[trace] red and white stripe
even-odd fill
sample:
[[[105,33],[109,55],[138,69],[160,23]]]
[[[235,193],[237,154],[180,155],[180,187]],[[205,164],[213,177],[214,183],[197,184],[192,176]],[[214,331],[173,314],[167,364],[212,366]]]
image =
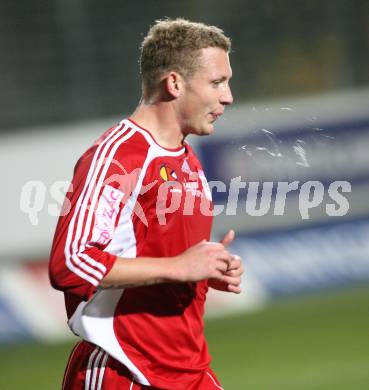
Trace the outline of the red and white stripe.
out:
[[[208,372],[206,372],[206,373],[213,383],[217,389],[223,390],[223,389],[216,381],[212,375]]]
[[[98,347],[96,347],[91,354],[88,363],[85,380],[85,390],[101,390],[105,371],[107,360],[109,356],[105,351]]]
[[[106,173],[118,147],[122,143],[133,135],[135,131],[130,128],[126,128],[125,123],[122,121],[98,147],[95,152],[90,168],[88,172],[84,187],[78,199],[73,216],[69,225],[65,248],[65,255],[67,268],[96,287],[103,277],[106,270],[105,266],[82,252],[86,249],[87,238],[91,233],[91,224],[98,197],[105,178]],[[89,199],[91,199],[91,203],[89,206]]]

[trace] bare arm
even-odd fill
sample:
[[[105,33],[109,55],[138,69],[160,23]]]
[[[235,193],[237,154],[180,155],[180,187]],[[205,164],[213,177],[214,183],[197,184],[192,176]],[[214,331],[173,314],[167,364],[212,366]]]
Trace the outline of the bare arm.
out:
[[[177,256],[170,258],[151,258],[147,257],[137,258],[118,258],[110,271],[101,281],[100,286],[105,288],[131,287],[169,282],[194,282],[207,279],[219,280],[220,281],[224,280],[224,274],[231,264],[233,257],[230,253],[226,251],[222,243],[217,243],[202,241]]]

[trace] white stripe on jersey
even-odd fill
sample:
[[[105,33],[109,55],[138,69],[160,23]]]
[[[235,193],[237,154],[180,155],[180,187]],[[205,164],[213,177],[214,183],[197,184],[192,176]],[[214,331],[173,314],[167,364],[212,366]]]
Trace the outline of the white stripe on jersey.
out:
[[[96,381],[97,375],[99,368],[100,361],[104,353],[103,349],[102,351],[101,349],[95,360],[92,374],[92,378],[91,383],[90,390],[95,390]]]
[[[104,265],[97,261],[91,258],[85,254],[83,253],[81,253],[80,256],[81,257],[85,259],[87,263],[88,263],[93,266],[100,269],[104,274],[106,270],[106,267]]]
[[[101,186],[107,170],[110,164],[106,162],[105,157],[112,144],[116,142],[113,148],[110,152],[110,155],[113,155],[110,160],[112,159],[116,150],[121,143],[134,133],[131,131],[117,142],[116,141],[124,134],[126,130],[123,125],[121,129],[109,140],[109,136],[105,141],[107,141],[101,154],[97,161],[97,167],[91,166],[89,171],[88,178],[90,175],[90,171],[94,171],[92,177],[86,188],[85,195],[79,212],[77,228],[72,246],[72,259],[82,267],[83,264],[77,255],[85,250],[85,245],[87,240],[86,233],[79,244],[80,236],[83,231],[87,232],[87,237],[90,232],[90,225],[88,221],[91,221],[95,208],[95,203],[100,191]],[[103,167],[104,175],[100,176],[99,180],[99,184],[95,186],[101,167]],[[88,208],[89,210],[86,225],[85,222],[85,213]],[[88,203],[92,193],[93,193],[93,199],[89,207]],[[103,276],[101,273],[101,277],[97,277],[97,285]],[[94,271],[92,267],[87,266],[90,270]],[[90,258],[90,264],[94,260]],[[83,267],[87,272],[86,265]],[[95,154],[96,156],[98,154],[97,150]],[[104,272],[107,270],[104,266]],[[89,258],[87,254],[84,256]]]
[[[98,280],[90,276],[82,271],[71,262],[72,258],[70,251],[70,248],[72,237],[74,233],[75,220],[80,210],[81,204],[83,200],[95,168],[96,161],[101,150],[106,142],[115,134],[121,130],[125,126],[121,122],[104,141],[100,144],[96,150],[86,178],[85,184],[83,189],[78,199],[75,209],[74,214],[70,222],[65,246],[65,250],[66,264],[68,268],[82,278],[88,281],[96,286],[99,284]],[[77,266],[82,262],[77,259],[76,264]]]
[[[91,379],[91,369],[96,355],[100,349],[99,347],[96,347],[91,354],[89,359],[87,368],[86,372],[85,383],[85,390],[89,390]]]
[[[120,135],[115,136],[109,143],[104,151],[108,150],[111,145],[114,144],[107,158],[99,157],[99,164],[92,179],[83,204],[81,209],[81,213],[86,211],[88,204],[88,200],[92,193],[92,198],[91,203],[88,208],[89,208],[86,221],[84,224],[84,214],[82,219],[79,218],[77,230],[80,226],[79,232],[84,226],[84,234],[79,245],[78,246],[77,234],[73,244],[74,253],[78,251],[83,252],[86,246],[87,240],[90,233],[92,219],[95,211],[101,187],[102,187],[105,177],[111,162],[119,146],[128,139],[135,133],[135,130],[131,130],[117,141]],[[101,167],[103,168],[99,177],[98,174]],[[98,179],[96,186],[94,185],[97,179]]]
[[[84,279],[97,286],[104,275],[87,264],[86,262],[98,268],[103,272],[107,271],[104,265],[97,262],[86,255],[78,257],[79,252],[84,250],[85,246],[78,248],[78,243],[83,225],[85,209],[87,206],[89,193],[90,193],[94,184],[99,171],[104,160],[104,156],[113,142],[126,131],[126,130],[122,121],[101,144],[100,144],[95,152],[85,183],[84,187],[78,199],[73,216],[69,225],[65,249],[66,264],[69,269]],[[74,232],[75,222],[79,212],[77,228],[75,234]],[[99,160],[98,159],[100,152],[103,147],[104,147]],[[73,243],[72,245],[71,243],[74,233],[75,235]],[[70,248],[72,248],[72,252],[71,254]]]
[[[102,187],[108,169],[118,147],[135,133],[135,131],[130,131],[118,140],[118,138],[126,131],[123,130],[116,135],[115,135],[113,139],[108,142],[103,151],[103,153],[98,160],[98,164],[90,183],[84,200],[81,209],[78,221],[77,232],[72,247],[72,258],[78,260],[78,253],[83,252],[86,247],[87,239],[90,233],[91,223],[95,210],[96,203],[97,203],[101,187]],[[102,157],[113,143],[113,146],[107,158]],[[84,234],[79,244],[78,245],[79,235],[84,229]],[[87,221],[84,223],[85,216],[84,214],[88,208]],[[87,205],[90,198],[92,194],[91,204]],[[98,177],[101,167],[103,172]],[[96,186],[95,185],[97,178],[98,182]],[[103,274],[102,276],[98,280],[102,280]]]
[[[107,360],[109,356],[106,352],[102,361],[100,370],[99,375],[99,377],[97,385],[97,390],[101,390],[102,383],[104,375],[106,365],[107,361]]]
[[[215,380],[212,375],[208,372],[205,373],[210,377],[210,378],[214,384],[218,389],[223,390],[223,388],[217,384]]]

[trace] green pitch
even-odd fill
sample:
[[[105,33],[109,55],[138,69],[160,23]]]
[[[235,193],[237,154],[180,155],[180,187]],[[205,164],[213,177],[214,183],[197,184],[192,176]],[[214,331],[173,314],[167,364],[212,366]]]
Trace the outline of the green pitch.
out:
[[[211,320],[207,321],[206,332],[214,362],[212,366],[227,390],[363,390],[369,388],[369,285],[337,292],[288,299],[275,303],[256,313]],[[72,347],[72,343],[49,345],[34,344],[17,346],[0,347],[0,390],[47,390],[60,389],[60,383],[67,358]]]

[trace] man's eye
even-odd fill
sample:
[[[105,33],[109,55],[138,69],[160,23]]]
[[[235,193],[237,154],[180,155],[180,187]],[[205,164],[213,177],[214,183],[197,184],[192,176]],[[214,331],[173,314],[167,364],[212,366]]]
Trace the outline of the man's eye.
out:
[[[211,83],[214,85],[218,85],[223,81],[219,80],[215,80]]]

